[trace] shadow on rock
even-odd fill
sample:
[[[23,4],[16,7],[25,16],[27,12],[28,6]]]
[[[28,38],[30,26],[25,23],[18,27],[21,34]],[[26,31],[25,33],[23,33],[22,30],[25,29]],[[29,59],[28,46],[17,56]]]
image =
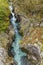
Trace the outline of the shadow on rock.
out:
[[[25,56],[24,55],[21,59],[21,65],[31,65],[27,57]]]
[[[12,44],[9,44],[8,47],[8,54],[10,57],[14,57],[15,53],[13,49]]]

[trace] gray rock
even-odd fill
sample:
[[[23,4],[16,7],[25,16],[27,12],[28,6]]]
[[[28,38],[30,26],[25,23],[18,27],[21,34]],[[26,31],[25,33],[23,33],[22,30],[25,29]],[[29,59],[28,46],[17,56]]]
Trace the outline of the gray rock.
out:
[[[25,53],[25,49],[26,49],[27,50],[28,62],[29,60],[31,64],[35,65],[40,63],[41,62],[40,53],[38,49],[38,48],[33,45],[27,45],[27,46],[23,48],[24,50],[23,50]]]
[[[4,48],[0,47],[0,65],[6,65],[4,63],[6,62],[7,54],[6,50]]]
[[[32,45],[27,45],[26,48],[28,51],[28,53],[30,53],[35,56],[37,56],[37,59],[40,58],[40,54],[39,50],[36,46]]]
[[[21,65],[31,65],[27,57],[25,56],[24,55],[21,59]]]

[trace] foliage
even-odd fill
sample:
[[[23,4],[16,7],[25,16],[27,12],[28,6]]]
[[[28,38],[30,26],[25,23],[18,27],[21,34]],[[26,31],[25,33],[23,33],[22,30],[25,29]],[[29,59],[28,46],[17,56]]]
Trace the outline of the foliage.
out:
[[[8,4],[7,0],[0,0],[0,32],[5,31],[5,30],[8,26],[9,24],[9,20],[8,15],[9,17],[9,11]]]

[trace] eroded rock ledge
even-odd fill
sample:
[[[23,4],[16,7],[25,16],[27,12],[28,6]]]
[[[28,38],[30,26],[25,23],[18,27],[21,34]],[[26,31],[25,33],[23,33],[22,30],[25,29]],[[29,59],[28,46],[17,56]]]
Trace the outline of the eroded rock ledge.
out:
[[[7,29],[6,32],[0,34],[0,65],[2,64],[3,65],[11,65],[9,64],[13,63],[13,55],[11,51],[12,47],[12,43],[14,36],[14,31],[12,26],[11,25],[8,27],[8,31]]]

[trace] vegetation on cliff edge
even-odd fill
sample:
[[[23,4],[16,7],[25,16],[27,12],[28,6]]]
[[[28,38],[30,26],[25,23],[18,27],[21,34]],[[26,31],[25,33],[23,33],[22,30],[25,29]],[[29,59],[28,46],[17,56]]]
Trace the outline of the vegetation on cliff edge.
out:
[[[9,17],[8,19],[9,13],[9,9],[7,0],[0,0],[0,32],[5,31],[9,24]]]

